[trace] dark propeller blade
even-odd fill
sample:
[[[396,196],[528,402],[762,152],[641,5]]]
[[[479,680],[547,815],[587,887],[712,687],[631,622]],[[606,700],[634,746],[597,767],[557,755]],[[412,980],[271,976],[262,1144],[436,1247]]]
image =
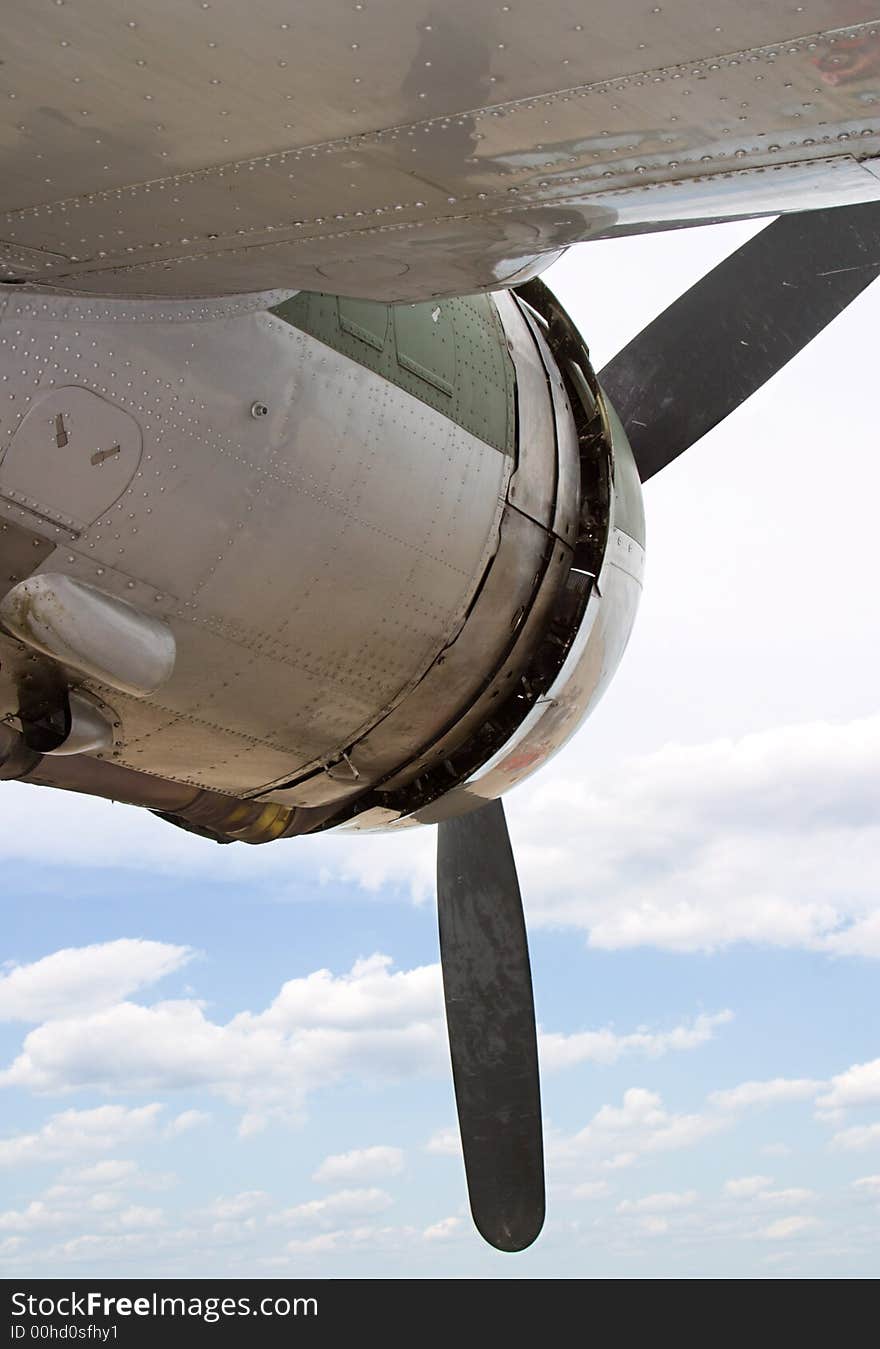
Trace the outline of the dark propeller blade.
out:
[[[490,1245],[513,1252],[527,1247],[540,1233],[545,1213],[542,1134],[535,1022],[530,968],[520,891],[503,808],[499,799],[470,814],[439,824],[437,875],[441,960],[454,1082],[471,1209],[477,1228]]]
[[[880,201],[781,216],[699,281],[650,324],[602,369],[599,379],[624,423],[643,482],[658,472],[736,408],[795,355],[880,273]]]

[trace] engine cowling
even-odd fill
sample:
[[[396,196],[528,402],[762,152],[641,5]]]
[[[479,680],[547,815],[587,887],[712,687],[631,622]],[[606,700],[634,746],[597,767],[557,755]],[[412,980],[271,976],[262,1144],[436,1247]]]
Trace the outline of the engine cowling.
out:
[[[512,642],[505,665],[492,671],[482,695],[440,743],[431,745],[374,793],[340,827],[354,830],[399,828],[465,813],[500,795],[539,768],[562,747],[597,704],[617,668],[632,631],[643,583],[645,528],[641,483],[624,428],[599,386],[580,335],[551,292],[539,281],[495,298],[517,371],[518,420],[517,469],[508,504],[522,511],[524,499],[549,522],[547,565],[536,581],[529,610],[516,615],[522,642]],[[552,430],[535,375],[534,353],[540,358],[552,407]]]
[[[545,286],[534,281],[517,290],[406,307],[299,293],[266,310],[264,297],[222,310],[106,302],[99,312],[66,298],[57,311],[20,303],[28,349],[50,350],[55,325],[74,322],[97,359],[63,369],[70,383],[29,394],[26,370],[8,374],[28,407],[0,464],[0,559],[12,585],[0,611],[0,715],[28,728],[34,688],[49,688],[62,721],[77,698],[112,711],[112,745],[79,734],[59,760],[55,743],[12,740],[0,753],[0,775],[132,802],[212,837],[257,842],[329,828],[380,829],[437,820],[500,794],[548,759],[596,703],[625,647],[639,595],[644,536],[639,482],[623,430],[602,395],[578,332]],[[48,603],[61,624],[36,621]]]

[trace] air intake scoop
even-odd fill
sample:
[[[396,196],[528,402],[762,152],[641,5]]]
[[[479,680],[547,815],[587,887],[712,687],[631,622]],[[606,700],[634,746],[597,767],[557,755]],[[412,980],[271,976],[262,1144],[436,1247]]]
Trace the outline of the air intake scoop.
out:
[[[176,650],[174,635],[164,621],[145,614],[126,601],[63,574],[44,573],[31,576],[11,589],[0,604],[0,624],[20,641],[75,671],[136,697],[147,697],[167,682],[174,669]]]

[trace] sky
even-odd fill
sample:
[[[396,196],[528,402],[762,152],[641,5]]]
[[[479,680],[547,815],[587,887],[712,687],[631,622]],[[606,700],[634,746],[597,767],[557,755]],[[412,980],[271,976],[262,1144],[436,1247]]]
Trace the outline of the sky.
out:
[[[880,466],[876,418],[880,286],[875,285],[745,406],[646,486],[647,572],[641,611],[622,667],[595,713],[551,764],[506,800],[529,926],[541,1058],[549,1211],[543,1235],[526,1253],[505,1256],[484,1245],[469,1221],[442,1013],[433,892],[434,832],[293,840],[260,848],[215,846],[133,809],[18,784],[2,784],[0,988],[0,1273],[6,1276],[579,1278],[584,1277],[875,1277],[880,1246],[880,1026],[876,1009],[880,947],[880,653],[875,585]],[[587,337],[597,368],[680,292],[761,226],[751,222],[580,246],[545,274]]]

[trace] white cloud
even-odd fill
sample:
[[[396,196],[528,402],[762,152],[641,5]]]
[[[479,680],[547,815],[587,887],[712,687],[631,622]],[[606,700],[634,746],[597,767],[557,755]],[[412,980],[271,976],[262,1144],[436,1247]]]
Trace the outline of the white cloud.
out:
[[[696,1114],[678,1115],[665,1110],[659,1095],[646,1089],[633,1087],[625,1091],[621,1107],[603,1105],[585,1128],[571,1136],[550,1136],[547,1148],[555,1162],[565,1165],[590,1157],[605,1158],[605,1164],[613,1168],[629,1166],[642,1154],[689,1147],[726,1127],[726,1121],[721,1117]]]
[[[448,1240],[456,1235],[460,1231],[462,1224],[461,1218],[454,1216],[450,1216],[425,1228],[422,1234],[425,1241],[431,1242]]]
[[[343,1229],[324,1233],[310,1238],[296,1238],[287,1243],[286,1250],[293,1255],[304,1255],[321,1254],[333,1252],[346,1245],[356,1244],[359,1238],[365,1241],[372,1237],[373,1228],[363,1228],[360,1233],[347,1231]]]
[[[270,1221],[274,1224],[298,1226],[316,1224],[329,1227],[343,1219],[370,1216],[386,1210],[393,1202],[391,1196],[379,1187],[345,1189],[321,1199],[313,1200],[292,1207],[273,1215]]]
[[[880,1200],[880,1175],[872,1175],[860,1178],[852,1182],[853,1187],[861,1193],[866,1194],[873,1198]]]
[[[43,1092],[95,1089],[112,1093],[206,1089],[245,1110],[240,1132],[255,1134],[272,1114],[296,1116],[309,1093],[344,1078],[373,1082],[448,1073],[448,1054],[438,964],[395,972],[389,956],[377,954],[356,961],[349,972],[337,976],[325,969],[287,981],[265,1011],[239,1013],[225,1023],[211,1021],[202,1002],[189,998],[147,1005],[126,1001],[47,1022],[27,1033],[19,1056],[0,1075],[0,1085]],[[587,1060],[611,1062],[626,1054],[659,1055],[703,1046],[732,1015],[724,1010],[660,1032],[644,1028],[628,1034],[605,1030],[539,1036],[544,1066],[562,1068]],[[171,1136],[204,1121],[203,1112],[188,1110],[167,1126]],[[352,1157],[348,1163],[336,1158],[330,1168],[369,1166],[370,1158]],[[376,1166],[390,1164],[388,1155],[372,1154]]]
[[[670,1224],[667,1218],[657,1215],[646,1215],[639,1220],[639,1227],[646,1235],[653,1236],[660,1236],[665,1234],[669,1229]]]
[[[695,1190],[683,1192],[660,1192],[647,1195],[635,1200],[623,1200],[617,1206],[617,1212],[622,1213],[664,1213],[691,1207],[697,1202],[699,1197]]]
[[[584,1182],[573,1187],[570,1193],[572,1198],[579,1199],[595,1199],[607,1196],[611,1191],[610,1185],[604,1180]]]
[[[540,777],[514,794],[509,810],[530,923],[583,929],[592,945],[610,950],[646,945],[681,951],[714,950],[740,941],[880,958],[880,894],[875,880],[880,849],[880,812],[873,769],[880,751],[880,715],[844,723],[808,722],[695,745],[670,745],[590,777],[566,775],[561,758],[554,774]],[[246,875],[250,886],[270,887],[274,896],[301,900],[337,881],[373,895],[396,887],[422,900],[432,891],[433,839],[427,829],[355,839],[321,835],[295,855],[287,845],[257,849],[219,849],[128,808],[115,807],[113,836],[107,848],[107,805],[62,794],[42,793],[39,832],[33,824],[33,788],[12,782],[3,794],[7,823],[0,854],[11,859],[44,858],[45,817],[59,816],[57,861],[164,869],[229,882]]]
[[[313,1180],[320,1183],[363,1182],[400,1174],[404,1167],[404,1153],[400,1148],[379,1145],[328,1156],[313,1174]]]
[[[166,1219],[162,1209],[132,1203],[126,1191],[133,1186],[155,1186],[158,1177],[143,1174],[135,1162],[123,1160],[107,1159],[90,1165],[66,1168],[59,1180],[22,1208],[0,1212],[0,1232],[39,1233],[55,1230],[74,1230],[85,1221],[96,1226],[101,1233],[127,1233],[160,1227]]]
[[[154,1229],[155,1225],[148,1222],[142,1225],[142,1230],[99,1233],[83,1233],[62,1242],[46,1251],[46,1258],[54,1261],[69,1262],[89,1261],[92,1265],[100,1264],[106,1266],[108,1260],[126,1259],[137,1256],[140,1262],[162,1248],[158,1233]]]
[[[139,1171],[139,1164],[133,1160],[109,1159],[88,1166],[77,1168],[68,1172],[65,1178],[68,1184],[86,1187],[112,1185],[129,1182]]]
[[[539,1037],[541,1069],[551,1070],[569,1067],[585,1061],[607,1064],[613,1063],[626,1054],[637,1053],[650,1057],[659,1057],[671,1051],[699,1048],[713,1038],[715,1028],[733,1020],[733,1013],[727,1009],[715,1014],[699,1014],[691,1024],[680,1025],[668,1031],[652,1031],[645,1029],[626,1034],[618,1034],[609,1029],[568,1034],[542,1032]]]
[[[69,1221],[69,1211],[54,1209],[41,1200],[32,1201],[24,1210],[8,1210],[0,1213],[0,1232],[12,1232],[27,1233],[37,1230],[61,1226]]]
[[[809,1079],[796,1079],[776,1078],[769,1080],[744,1082],[736,1087],[711,1093],[708,1099],[717,1108],[732,1112],[750,1108],[812,1099],[824,1084],[820,1081]]]
[[[372,1254],[378,1250],[395,1251],[409,1247],[418,1234],[414,1229],[406,1227],[378,1227],[363,1225],[350,1228],[343,1228],[325,1232],[309,1238],[295,1238],[288,1242],[285,1248],[288,1254],[297,1256],[333,1253],[343,1250],[365,1250]],[[287,1263],[276,1259],[266,1262],[272,1266]]]
[[[816,722],[787,726],[696,745],[669,745],[596,775],[566,775],[561,766],[521,788],[510,800],[509,816],[530,925],[581,928],[593,946],[611,950],[648,945],[676,951],[710,951],[741,942],[880,957],[880,893],[876,881],[880,851],[880,810],[874,769],[880,752],[880,715],[840,724]],[[426,860],[388,842],[383,858],[380,845],[369,855],[370,884],[408,886],[416,897],[425,894]],[[366,884],[356,852],[330,871]]]
[[[204,1212],[206,1216],[223,1220],[237,1219],[250,1216],[264,1208],[270,1201],[270,1197],[265,1191],[259,1190],[245,1191],[229,1196],[220,1196],[207,1206]]]
[[[162,1105],[155,1103],[132,1109],[121,1105],[107,1105],[85,1110],[69,1110],[53,1115],[40,1130],[0,1139],[0,1166],[65,1159],[92,1152],[107,1152],[133,1141],[154,1135]]]
[[[455,1156],[461,1155],[461,1144],[458,1130],[452,1126],[437,1131],[430,1137],[425,1145],[425,1150],[436,1155]]]
[[[846,1150],[861,1150],[880,1145],[880,1121],[869,1125],[859,1126],[853,1126],[835,1133],[831,1140],[831,1146]]]
[[[880,749],[880,716],[844,725],[814,724],[777,729],[699,746],[672,746],[630,763],[613,780],[595,788],[578,781],[542,781],[515,799],[514,816],[523,889],[529,898],[531,921],[580,926],[588,931],[591,944],[611,950],[649,944],[676,950],[711,950],[739,941],[879,955],[877,860],[880,855],[880,807],[877,803],[874,766]],[[586,854],[580,844],[585,834],[592,842]]]
[[[760,1234],[765,1240],[784,1240],[817,1228],[820,1224],[818,1219],[809,1216],[799,1215],[777,1220],[762,1230]]]
[[[633,1151],[615,1153],[602,1161],[602,1167],[607,1170],[615,1170],[627,1168],[635,1163],[638,1159],[638,1153]]]
[[[166,1190],[176,1182],[173,1173],[146,1171],[134,1160],[108,1159],[91,1165],[81,1166],[67,1166],[56,1181],[45,1190],[43,1198],[53,1203],[70,1203],[81,1209],[104,1211],[121,1207],[124,1201],[124,1192],[132,1188],[155,1190]]]
[[[209,1113],[194,1108],[181,1112],[170,1121],[165,1130],[166,1137],[177,1137],[207,1123],[211,1117]]]
[[[33,963],[18,965],[0,976],[0,1020],[20,1020],[36,1022],[85,1013],[117,1003],[140,988],[154,983],[185,965],[194,956],[190,948],[142,939],[122,939],[83,947],[61,949]]]
[[[103,1213],[109,1212],[120,1207],[123,1201],[117,1189],[107,1191],[98,1191],[91,1194],[82,1201],[85,1207],[94,1212]]]
[[[723,1189],[725,1194],[734,1198],[751,1198],[768,1189],[773,1183],[772,1178],[761,1175],[750,1176],[731,1179],[724,1183]]]
[[[4,827],[0,840],[0,861],[55,864],[66,878],[71,867],[131,870],[181,877],[197,877],[224,885],[245,881],[251,890],[262,885],[275,897],[297,903],[308,897],[319,897],[327,885],[335,881],[354,882],[364,894],[376,894],[385,883],[389,870],[406,877],[407,887],[423,897],[434,891],[434,842],[431,830],[410,830],[398,835],[348,837],[329,834],[312,836],[304,849],[294,840],[257,848],[238,846],[218,848],[216,844],[173,827],[144,809],[16,782],[4,783]],[[47,858],[46,837],[52,838],[51,858]]]
[[[114,1219],[110,1225],[124,1231],[151,1229],[163,1225],[165,1216],[162,1210],[154,1207],[132,1205],[124,1210]]]
[[[251,1126],[271,1111],[290,1113],[300,1107],[306,1093],[348,1075],[372,1082],[447,1070],[438,966],[394,972],[389,957],[377,955],[356,961],[350,972],[337,977],[325,969],[287,982],[263,1013],[241,1012],[225,1024],[210,1021],[201,1002],[185,999],[148,1006],[126,1002],[85,1015],[47,1023],[29,1032],[18,1057],[0,1076],[0,1085],[51,1091],[92,1088],[108,1091],[163,1091],[202,1087],[246,1108]],[[177,1129],[199,1122],[197,1112],[184,1112]]]
[[[852,1066],[844,1072],[835,1076],[831,1080],[828,1091],[816,1103],[820,1110],[833,1112],[880,1101],[880,1057],[872,1061]]]
[[[777,1191],[771,1190],[765,1190],[757,1196],[758,1201],[762,1204],[779,1206],[794,1205],[799,1205],[813,1201],[816,1197],[815,1192],[807,1188],[791,1187]]]

